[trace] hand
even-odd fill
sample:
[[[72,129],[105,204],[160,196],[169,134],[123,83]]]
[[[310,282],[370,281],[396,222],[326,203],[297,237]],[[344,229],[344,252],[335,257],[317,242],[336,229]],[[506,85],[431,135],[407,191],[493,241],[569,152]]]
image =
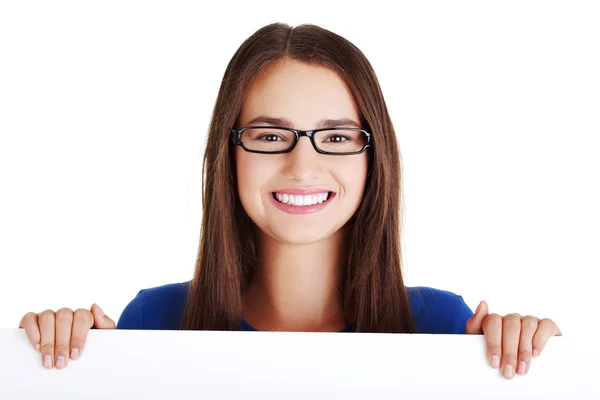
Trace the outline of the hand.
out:
[[[74,360],[78,359],[84,350],[88,333],[91,327],[99,329],[116,329],[116,323],[104,314],[98,305],[93,304],[90,310],[81,308],[74,311],[68,308],[61,308],[56,313],[50,309],[38,314],[31,312],[24,315],[18,328],[24,328],[27,336],[35,351],[40,352],[42,357],[42,363],[45,368],[50,369],[55,365],[59,370],[67,367],[70,358]]]
[[[563,336],[555,322],[548,318],[541,319],[529,315],[525,317],[515,313],[503,317],[497,314],[489,314],[487,302],[481,301],[474,314],[466,323],[466,334],[484,334],[487,347],[487,353],[488,361],[493,368],[499,368],[506,379],[512,379],[515,371],[521,375],[525,375],[529,370],[532,357],[538,357],[551,336]]]

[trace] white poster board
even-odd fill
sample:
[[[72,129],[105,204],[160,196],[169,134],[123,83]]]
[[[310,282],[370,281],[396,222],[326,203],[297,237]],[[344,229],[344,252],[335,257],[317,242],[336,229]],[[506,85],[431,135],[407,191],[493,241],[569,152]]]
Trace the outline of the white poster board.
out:
[[[569,396],[573,399],[600,399],[600,393],[593,381],[598,375],[598,349],[591,344],[562,337],[552,337],[540,357],[533,359],[529,374],[506,380],[486,363],[484,337],[480,335],[381,334],[258,332],[92,330],[82,357],[61,370],[43,368],[40,355],[33,350],[22,329],[0,329],[0,398],[5,399],[190,399],[429,399],[561,399]]]

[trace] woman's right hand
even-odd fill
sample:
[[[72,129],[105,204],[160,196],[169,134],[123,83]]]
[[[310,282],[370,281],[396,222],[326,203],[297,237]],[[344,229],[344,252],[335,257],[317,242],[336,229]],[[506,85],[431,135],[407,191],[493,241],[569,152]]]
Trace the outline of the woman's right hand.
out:
[[[91,328],[102,329],[117,329],[114,321],[105,315],[97,304],[93,304],[90,310],[81,308],[74,311],[68,308],[62,308],[55,312],[51,310],[46,310],[38,314],[31,312],[24,315],[18,328],[24,328],[27,336],[35,351],[40,352],[43,366],[49,369],[56,365],[57,369],[63,369],[68,365],[69,359],[77,360],[84,350],[88,333]]]

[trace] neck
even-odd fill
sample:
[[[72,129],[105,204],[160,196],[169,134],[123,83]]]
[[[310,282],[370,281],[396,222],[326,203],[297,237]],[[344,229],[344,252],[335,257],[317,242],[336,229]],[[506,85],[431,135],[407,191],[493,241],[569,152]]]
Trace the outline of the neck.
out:
[[[343,255],[343,234],[341,229],[330,237],[314,243],[298,245],[277,243],[261,232],[258,243],[258,261],[254,277],[245,296],[244,319],[257,330],[274,331],[310,331],[314,332],[339,331],[346,327],[342,304],[340,275],[346,261]]]

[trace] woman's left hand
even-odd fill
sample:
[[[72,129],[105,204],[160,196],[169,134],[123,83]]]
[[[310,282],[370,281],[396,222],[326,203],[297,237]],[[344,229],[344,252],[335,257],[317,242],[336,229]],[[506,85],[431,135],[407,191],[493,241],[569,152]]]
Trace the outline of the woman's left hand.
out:
[[[529,315],[525,317],[515,313],[507,315],[503,317],[497,314],[489,314],[487,302],[482,301],[473,315],[466,323],[466,334],[484,334],[487,350],[488,361],[493,368],[499,368],[506,379],[512,379],[515,372],[524,376],[529,370],[532,357],[538,357],[551,336],[563,336],[555,322],[548,318],[540,319]]]

